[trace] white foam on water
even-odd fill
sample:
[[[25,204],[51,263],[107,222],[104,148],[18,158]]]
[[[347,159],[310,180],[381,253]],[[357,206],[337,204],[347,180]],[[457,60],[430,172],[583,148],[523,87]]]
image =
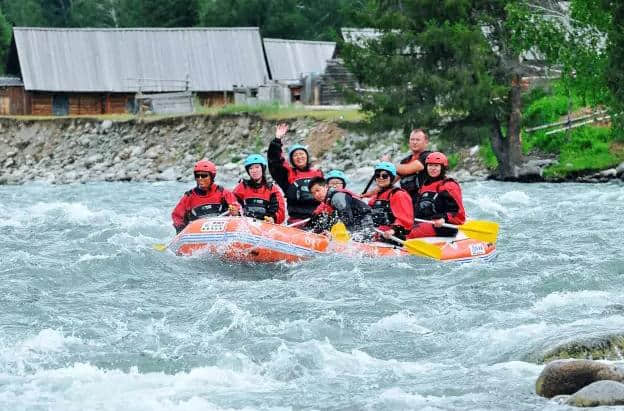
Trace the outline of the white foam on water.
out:
[[[617,296],[612,293],[601,291],[584,290],[580,291],[559,291],[551,293],[544,297],[534,303],[531,311],[538,313],[546,312],[561,308],[570,308],[576,311],[580,308],[591,306],[597,309],[601,309],[608,304],[618,303]]]
[[[530,198],[525,192],[516,190],[511,191],[507,192],[500,197],[500,201],[503,203],[526,205],[530,204]]]
[[[429,363],[403,362],[392,359],[388,360],[380,360],[358,349],[354,349],[349,353],[338,351],[327,339],[321,342],[313,340],[288,346],[284,343],[272,354],[270,362],[264,365],[268,373],[278,379],[287,381],[308,374],[323,374],[325,378],[334,378],[338,376],[354,376],[360,378],[367,375],[376,376],[382,373],[392,372],[396,377],[417,376],[434,369],[437,365]]]
[[[90,261],[105,260],[110,259],[114,257],[113,255],[93,255],[88,253],[83,255],[82,255],[78,258],[77,263],[86,262]]]
[[[506,373],[508,377],[517,378],[532,378],[538,376],[544,367],[543,363],[542,365],[538,364],[521,361],[510,361],[506,362],[502,362],[487,366],[486,367],[496,372],[501,372]]]
[[[475,198],[468,197],[464,199],[464,204],[470,204],[475,207],[466,207],[467,210],[469,210],[469,216],[477,214],[480,215],[484,214],[493,216],[497,218],[505,217],[510,215],[509,209],[493,199],[487,196],[479,196]]]
[[[377,336],[386,334],[389,332],[402,332],[416,334],[427,334],[433,331],[419,324],[418,323],[418,319],[415,314],[406,309],[390,316],[386,316],[370,326],[367,331],[368,336]]]
[[[189,371],[170,374],[160,372],[140,373],[135,366],[127,372],[120,370],[105,370],[90,364],[76,363],[69,367],[45,370],[40,370],[31,375],[20,377],[0,376],[5,382],[0,388],[0,398],[5,403],[13,403],[18,407],[27,404],[33,408],[43,407],[52,410],[129,410],[222,410],[231,408],[222,408],[215,404],[214,396],[225,398],[232,396],[248,397],[249,393],[263,393],[275,391],[281,387],[280,383],[265,376],[247,372],[237,372],[216,367],[205,367],[195,368]]]
[[[0,369],[23,374],[30,368],[38,368],[41,364],[62,352],[66,352],[72,349],[73,346],[86,344],[83,340],[74,336],[65,336],[62,331],[47,328],[42,330],[37,334],[29,337],[22,341],[14,344],[3,341],[0,350]]]

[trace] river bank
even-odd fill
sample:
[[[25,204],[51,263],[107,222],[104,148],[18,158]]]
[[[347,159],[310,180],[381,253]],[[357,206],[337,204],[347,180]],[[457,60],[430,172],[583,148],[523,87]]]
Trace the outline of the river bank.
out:
[[[189,180],[194,162],[201,158],[209,158],[217,163],[221,174],[231,178],[243,175],[242,158],[251,152],[265,153],[278,120],[267,120],[254,115],[186,116],[140,120],[136,119],[115,121],[86,118],[64,118],[40,120],[4,118],[0,119],[0,184],[19,184],[35,180],[58,184],[95,181],[158,181]],[[372,134],[341,126],[335,123],[306,118],[287,121],[291,128],[286,140],[287,144],[300,143],[308,145],[314,161],[325,171],[334,168],[343,169],[351,176],[369,175],[381,155],[391,154],[395,162],[405,155],[397,143],[402,140],[400,131]],[[461,181],[482,180],[493,177],[481,159],[478,146],[459,150],[457,165],[450,174]],[[520,172],[520,181],[543,181],[542,170],[552,163],[552,159],[530,158]],[[575,176],[568,181],[599,182],[624,177],[624,163],[617,168],[590,175]],[[431,145],[434,149],[438,142],[432,137]]]

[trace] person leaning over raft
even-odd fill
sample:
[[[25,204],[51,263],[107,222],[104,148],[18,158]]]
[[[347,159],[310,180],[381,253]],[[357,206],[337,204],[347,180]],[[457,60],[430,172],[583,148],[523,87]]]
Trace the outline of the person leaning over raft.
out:
[[[173,226],[178,234],[192,221],[202,217],[219,215],[229,210],[231,215],[239,215],[239,206],[233,194],[229,191],[214,183],[217,171],[215,164],[207,160],[199,160],[194,167],[194,175],[196,182],[196,187],[184,193],[172,213]]]
[[[448,168],[448,158],[440,152],[432,152],[425,160],[427,176],[424,185],[420,188],[415,213],[416,217],[421,219],[432,220],[434,224],[424,223],[418,223],[407,237],[412,238],[435,236],[453,236],[457,235],[457,229],[441,226],[445,223],[460,225],[465,224],[466,218],[460,185],[453,178],[446,178],[446,172]]]
[[[313,227],[316,232],[321,232],[329,230],[338,220],[342,221],[350,232],[355,232],[366,231],[356,237],[371,238],[373,233],[372,229],[374,225],[371,216],[371,210],[370,206],[353,196],[352,193],[345,189],[337,189],[329,186],[326,180],[321,177],[314,177],[309,184],[309,189],[315,199],[321,203],[314,211],[313,216],[309,225]]]
[[[413,227],[414,221],[413,205],[409,194],[403,189],[393,186],[393,182],[397,174],[394,164],[387,162],[380,162],[375,167],[374,176],[377,186],[377,193],[369,200],[369,204],[372,208],[372,218],[375,225],[379,230],[384,231],[383,237],[388,240],[390,236],[395,236],[403,240]]]
[[[235,188],[233,192],[243,209],[243,215],[277,224],[281,224],[285,218],[285,205],[283,196],[280,190],[274,185],[266,180],[265,171],[266,173],[267,162],[265,158],[258,154],[251,154],[244,160],[244,165],[250,179],[246,180],[241,180]]]
[[[283,158],[282,149],[282,138],[288,130],[288,125],[284,124],[280,124],[276,129],[275,139],[271,141],[267,153],[269,171],[273,179],[280,187],[284,191],[287,203],[287,209],[289,217],[287,223],[291,224],[305,219],[311,217],[314,210],[319,204],[312,196],[308,190],[308,184],[311,179],[315,177],[323,177],[323,173],[319,170],[310,167],[309,154],[307,150],[303,145],[295,144],[290,148],[288,155],[288,162]]]

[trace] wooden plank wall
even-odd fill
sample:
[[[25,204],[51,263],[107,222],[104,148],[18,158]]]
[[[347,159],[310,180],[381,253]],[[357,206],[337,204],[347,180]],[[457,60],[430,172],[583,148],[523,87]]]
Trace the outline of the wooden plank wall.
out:
[[[201,105],[206,106],[222,106],[228,104],[232,104],[234,101],[234,97],[233,92],[226,92],[224,96],[224,92],[198,92],[197,95]]]
[[[26,114],[26,109],[29,104],[30,96],[26,94],[22,86],[8,86],[0,88],[0,115],[22,115]]]
[[[32,106],[30,114],[40,116],[52,116],[52,94],[48,93],[32,93],[31,96]]]

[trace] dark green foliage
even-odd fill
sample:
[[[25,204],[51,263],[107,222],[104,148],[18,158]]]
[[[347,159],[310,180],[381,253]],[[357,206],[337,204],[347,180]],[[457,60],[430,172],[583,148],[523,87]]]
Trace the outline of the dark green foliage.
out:
[[[0,61],[5,62],[6,60],[6,55],[11,39],[11,28],[4,15],[0,10]],[[0,73],[4,73],[4,67],[3,64],[0,68]]]

